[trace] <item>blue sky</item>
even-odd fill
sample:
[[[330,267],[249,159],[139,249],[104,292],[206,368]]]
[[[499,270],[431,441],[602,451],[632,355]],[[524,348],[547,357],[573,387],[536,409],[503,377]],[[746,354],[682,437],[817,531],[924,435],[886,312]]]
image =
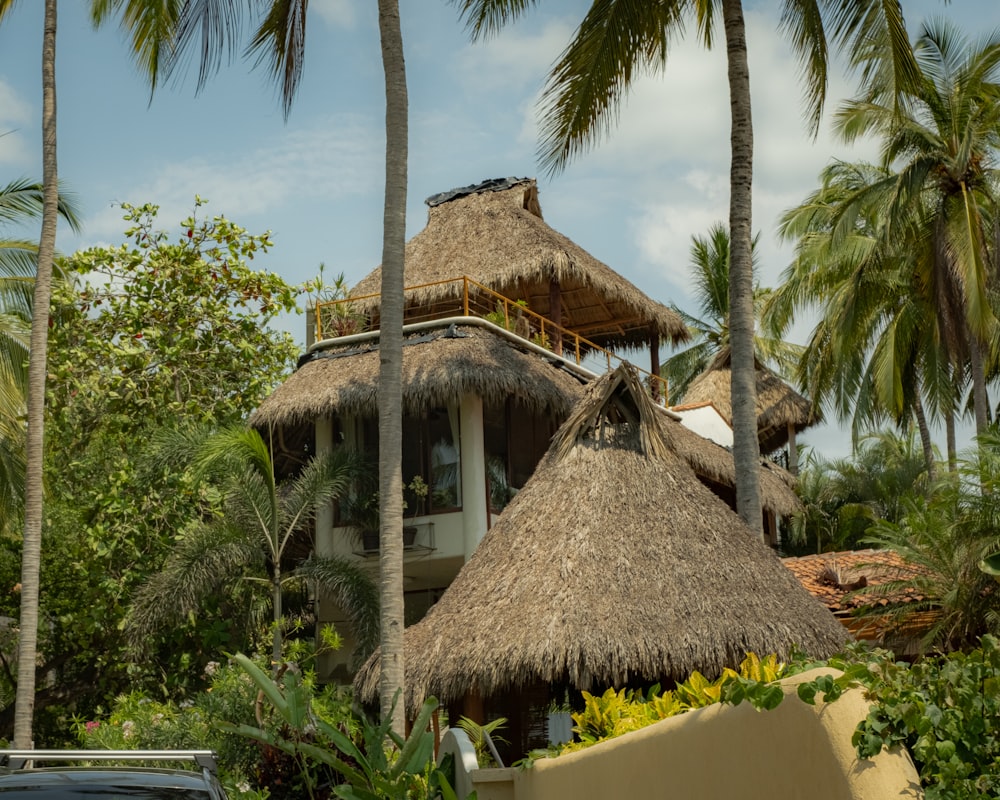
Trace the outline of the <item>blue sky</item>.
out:
[[[121,202],[159,204],[161,225],[171,230],[191,211],[195,193],[209,200],[208,213],[221,213],[254,232],[273,231],[275,247],[259,264],[296,284],[315,276],[319,264],[356,282],[381,260],[384,101],[375,2],[356,0],[310,0],[304,79],[289,120],[284,121],[276,93],[263,73],[240,59],[222,70],[196,97],[193,72],[151,95],[130,61],[127,45],[115,27],[93,31],[82,0],[60,2],[57,71],[60,177],[82,202],[86,226],[80,237],[63,230],[58,241],[63,251],[122,240]],[[537,176],[545,220],[657,299],[694,310],[688,297],[690,240],[727,216],[729,149],[728,99],[724,47],[707,53],[692,41],[678,41],[663,75],[643,79],[632,93],[613,134],[553,179],[537,173],[535,104],[548,68],[568,40],[588,2],[548,0],[494,40],[472,45],[452,4],[439,0],[402,0],[401,7],[410,99],[409,236],[426,224],[425,197],[447,189],[499,176]],[[746,0],[756,146],[754,228],[761,231],[761,284],[774,286],[791,253],[774,236],[776,218],[812,190],[819,170],[834,157],[872,157],[873,147],[849,150],[834,142],[826,126],[814,142],[804,129],[797,65],[777,32],[778,3]],[[40,61],[42,2],[23,0],[0,29],[0,134],[0,181],[40,176]],[[971,35],[1000,26],[1000,4],[992,0],[906,0],[911,31],[925,14],[947,14]],[[850,443],[834,425],[806,435],[825,454],[844,455]],[[831,73],[829,110],[853,91],[846,76]],[[303,342],[304,320],[297,316],[282,324]],[[804,321],[796,331],[801,340],[809,329]]]

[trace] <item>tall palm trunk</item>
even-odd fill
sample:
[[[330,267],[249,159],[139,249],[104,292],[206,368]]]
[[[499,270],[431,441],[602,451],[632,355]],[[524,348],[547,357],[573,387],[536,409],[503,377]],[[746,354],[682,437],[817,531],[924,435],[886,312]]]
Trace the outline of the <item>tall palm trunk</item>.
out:
[[[388,718],[394,699],[404,683],[403,630],[404,626],[403,603],[402,412],[402,339],[408,136],[408,101],[398,0],[378,0],[379,24],[386,97],[386,168],[383,234],[380,341],[379,406],[380,563],[381,645],[380,707],[382,719]],[[405,706],[401,695],[393,714],[393,728],[401,735],[405,733]]]
[[[43,210],[34,295],[30,343],[27,415],[28,419],[27,436],[25,494],[25,524],[23,541],[18,659],[18,677],[15,701],[14,743],[15,748],[32,747],[39,602],[39,583],[43,506],[44,409],[48,327],[58,208],[55,64],[57,15],[56,0],[45,0],[42,61],[43,111],[42,125],[43,179]]]
[[[975,333],[970,331],[969,338],[970,369],[972,378],[974,411],[977,437],[984,434],[988,426],[988,402],[984,364],[983,348]]]
[[[753,137],[749,72],[745,28],[741,0],[722,0],[727,51],[731,114],[730,242],[729,302],[730,341],[732,353],[731,394],[738,513],[751,528],[763,537],[763,520],[759,481],[759,445],[757,433],[754,357],[753,345],[752,202]]]
[[[934,457],[932,444],[926,412],[920,396],[919,385],[918,386],[914,400],[914,412],[917,420],[922,450],[927,471],[928,477],[932,482],[936,480],[936,466]]]

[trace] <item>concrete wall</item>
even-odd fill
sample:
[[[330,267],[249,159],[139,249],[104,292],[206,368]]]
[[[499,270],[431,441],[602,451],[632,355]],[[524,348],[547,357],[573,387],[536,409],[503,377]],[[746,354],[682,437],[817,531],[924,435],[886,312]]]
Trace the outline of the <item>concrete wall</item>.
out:
[[[829,705],[806,706],[794,694],[794,683],[814,677],[816,673],[808,673],[786,682],[787,698],[776,710],[761,713],[746,704],[736,707],[716,705],[671,718],[639,731],[558,758],[538,760],[531,769],[478,770],[470,775],[478,800],[567,800],[583,798],[637,798],[665,800],[739,797],[743,800],[792,800],[883,800],[922,797],[918,777],[907,753],[885,751],[873,760],[857,761],[850,740],[855,727],[867,714],[868,704],[857,689]]]

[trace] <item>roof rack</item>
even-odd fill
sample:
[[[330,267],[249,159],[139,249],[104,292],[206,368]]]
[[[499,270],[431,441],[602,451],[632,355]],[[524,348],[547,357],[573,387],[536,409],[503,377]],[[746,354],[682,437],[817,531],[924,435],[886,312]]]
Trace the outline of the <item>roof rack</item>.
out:
[[[9,769],[19,769],[30,768],[32,762],[73,761],[154,761],[192,762],[202,769],[216,776],[218,771],[214,752],[210,750],[0,750],[0,766]]]

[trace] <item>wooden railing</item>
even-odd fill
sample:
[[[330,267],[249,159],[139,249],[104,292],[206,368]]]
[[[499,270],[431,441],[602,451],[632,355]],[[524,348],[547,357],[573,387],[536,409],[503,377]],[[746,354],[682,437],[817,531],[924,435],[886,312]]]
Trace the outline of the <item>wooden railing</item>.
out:
[[[410,305],[404,313],[404,324],[410,324],[451,317],[473,317],[483,319],[555,354],[581,365],[585,359],[599,359],[609,370],[625,359],[528,308],[526,301],[512,300],[463,275],[459,278],[405,287],[404,298],[435,287],[461,283],[460,291],[451,292],[447,298]],[[316,340],[333,339],[349,335],[378,331],[379,321],[360,309],[367,301],[378,298],[378,293],[316,303]],[[667,383],[661,376],[637,368],[646,380],[654,397],[667,398]]]

